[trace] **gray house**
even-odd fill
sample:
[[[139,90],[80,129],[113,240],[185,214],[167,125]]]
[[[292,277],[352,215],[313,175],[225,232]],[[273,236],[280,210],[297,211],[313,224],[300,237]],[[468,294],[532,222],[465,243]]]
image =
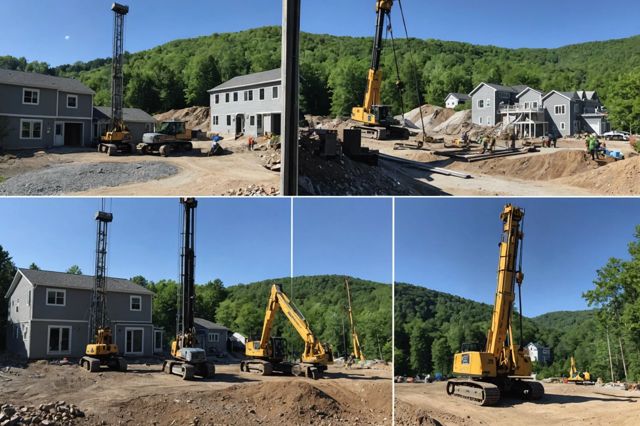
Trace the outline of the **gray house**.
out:
[[[92,138],[93,91],[77,80],[40,74],[0,69],[0,121],[8,130],[8,135],[2,142],[2,146],[7,149],[45,148],[56,146],[90,146]]]
[[[517,95],[527,87],[525,86],[515,86],[513,87],[483,82],[478,85],[469,95],[472,101],[472,123],[484,126],[494,126],[501,122],[500,107],[508,105],[513,105],[516,101]]]
[[[466,94],[456,93],[450,93],[445,99],[445,104],[446,108],[454,109],[459,105],[465,104],[471,100],[470,96]]]
[[[211,119],[211,131],[216,134],[227,135],[235,135],[260,136],[270,134],[280,134],[282,109],[281,76],[281,69],[267,71],[236,77],[208,91],[210,95]]]
[[[540,90],[527,87],[517,94],[513,104],[504,104],[499,106],[499,112],[502,117],[503,128],[512,127],[518,136],[526,138],[530,137],[534,138],[548,134],[548,124],[546,115],[542,100],[543,94]]]
[[[156,120],[151,115],[140,109],[134,108],[123,108],[123,119],[131,135],[133,143],[142,141],[142,136],[146,133],[150,133],[155,131],[155,126]],[[111,107],[104,107],[96,106],[93,110],[93,133],[96,139],[106,134],[109,130],[111,118]]]
[[[198,346],[205,350],[207,355],[213,355],[227,352],[227,343],[229,335],[229,330],[223,326],[201,318],[196,318],[194,319],[198,343]]]
[[[551,363],[551,348],[543,346],[538,343],[530,342],[526,347],[528,351],[531,361],[537,362],[541,364],[547,365]]]
[[[29,359],[36,359],[70,357],[81,357],[90,338],[88,328],[89,308],[94,280],[94,276],[76,275],[57,272],[32,270],[20,268],[17,272],[10,287],[5,296],[9,305],[7,339],[7,347],[9,351]],[[152,321],[152,292],[126,279],[107,278],[107,306],[108,314],[114,334],[114,339],[121,353],[126,356],[149,356],[161,349],[161,343],[154,342],[154,338],[162,338],[162,331],[154,328]]]

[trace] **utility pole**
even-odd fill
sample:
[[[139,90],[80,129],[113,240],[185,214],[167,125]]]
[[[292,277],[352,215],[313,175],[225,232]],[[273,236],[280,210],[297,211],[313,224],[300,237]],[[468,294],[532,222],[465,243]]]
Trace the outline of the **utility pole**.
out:
[[[281,150],[282,154],[281,167],[281,196],[298,196],[298,130],[299,108],[299,56],[300,34],[300,20],[301,0],[283,0],[282,43],[282,84],[284,95],[284,105],[283,103]]]

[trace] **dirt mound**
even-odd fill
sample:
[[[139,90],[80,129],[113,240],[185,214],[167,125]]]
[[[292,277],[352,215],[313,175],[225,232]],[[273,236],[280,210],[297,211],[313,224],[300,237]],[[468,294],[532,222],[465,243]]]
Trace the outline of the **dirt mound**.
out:
[[[197,130],[207,133],[211,132],[210,119],[210,107],[191,107],[185,109],[173,110],[153,116],[159,122],[170,120],[175,120],[186,121],[188,129]]]
[[[400,426],[412,426],[416,425],[423,426],[441,426],[444,424],[464,425],[477,424],[468,419],[460,417],[452,414],[437,412],[422,408],[418,408],[403,402],[397,402],[395,412],[395,425]]]
[[[578,175],[565,178],[558,181],[562,183],[595,190],[603,194],[610,195],[640,195],[640,186],[639,182],[640,172],[640,156],[635,156],[625,160],[616,162]]]
[[[597,167],[597,163],[593,162],[583,151],[574,150],[570,151],[563,151],[547,154],[538,154],[521,157],[517,156],[504,158],[498,158],[470,164],[463,167],[467,170],[476,170],[489,175],[507,176],[520,179],[529,180],[550,180],[564,177],[571,176],[592,170]]]
[[[407,120],[418,129],[422,127],[420,125],[421,117],[421,110],[422,112],[423,128],[427,133],[432,131],[436,127],[447,121],[456,113],[453,110],[427,104],[406,113],[405,112],[404,119]]]

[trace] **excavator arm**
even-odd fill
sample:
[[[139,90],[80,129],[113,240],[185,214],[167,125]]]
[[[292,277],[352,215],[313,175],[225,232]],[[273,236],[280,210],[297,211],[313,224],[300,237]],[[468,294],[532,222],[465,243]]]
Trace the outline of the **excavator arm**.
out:
[[[277,312],[281,310],[305,343],[305,348],[302,357],[302,362],[327,364],[332,361],[332,356],[330,348],[320,342],[312,332],[308,323],[302,314],[281,289],[279,285],[274,284],[271,289],[269,300],[266,311],[260,342],[260,350],[266,350],[270,342],[271,337],[271,333]]]

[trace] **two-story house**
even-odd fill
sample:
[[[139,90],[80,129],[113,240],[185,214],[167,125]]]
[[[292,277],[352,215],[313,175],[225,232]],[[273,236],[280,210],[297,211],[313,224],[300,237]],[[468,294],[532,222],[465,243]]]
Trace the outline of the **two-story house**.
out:
[[[47,148],[57,146],[91,146],[92,136],[93,91],[77,80],[34,73],[0,69],[0,115],[1,125],[9,131],[1,143],[5,149]]]
[[[29,359],[38,359],[68,357],[80,357],[84,355],[86,345],[90,340],[88,322],[90,304],[94,282],[94,276],[68,274],[57,272],[25,269],[19,268],[5,297],[8,301],[8,311],[7,350]],[[107,311],[113,332],[115,342],[123,355],[132,357],[149,356],[162,349],[162,331],[154,328],[152,321],[152,292],[126,279],[107,278]]]
[[[224,326],[202,318],[194,318],[194,322],[196,331],[198,346],[205,350],[207,356],[222,354],[226,353],[228,349],[229,330]]]
[[[267,71],[236,77],[208,91],[210,97],[211,131],[216,134],[227,135],[235,135],[260,136],[268,134],[280,134],[282,109],[281,69]]]
[[[541,363],[539,364],[547,365],[551,363],[551,348],[543,346],[537,343],[530,342],[526,347],[528,351],[531,361]]]
[[[500,123],[502,119],[500,111],[502,107],[515,104],[517,95],[521,92],[526,89],[526,86],[506,86],[490,83],[481,82],[469,95],[472,102],[472,123],[482,126],[494,126]]]
[[[502,117],[503,128],[511,127],[520,138],[534,138],[548,134],[548,124],[545,111],[542,100],[544,93],[535,89],[527,87],[517,94],[513,104],[504,104],[500,106],[498,111]]]

